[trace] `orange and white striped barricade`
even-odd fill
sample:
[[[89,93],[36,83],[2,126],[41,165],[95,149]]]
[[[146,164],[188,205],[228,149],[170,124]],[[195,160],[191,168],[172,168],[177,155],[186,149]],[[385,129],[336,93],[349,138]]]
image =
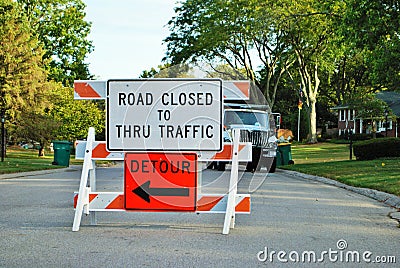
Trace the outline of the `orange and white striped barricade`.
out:
[[[250,81],[246,80],[235,80],[229,81],[223,81],[223,90],[224,100],[249,100],[250,98]]]
[[[95,100],[106,99],[106,91],[107,81],[91,80],[77,80],[75,81],[74,82],[74,99],[88,99]]]
[[[95,141],[94,128],[90,128],[88,134],[87,141],[78,141],[76,148],[76,159],[84,159],[79,190],[78,194],[74,196],[75,202],[75,215],[72,231],[78,231],[83,213],[91,215],[91,224],[96,224],[95,211],[122,211],[126,210],[123,206],[125,197],[123,193],[115,192],[96,192],[96,179],[95,160],[124,160],[124,152],[115,151],[111,152],[107,151],[106,146],[106,142]],[[250,213],[250,195],[237,195],[238,165],[238,161],[251,161],[251,143],[239,143],[239,138],[232,144],[224,144],[223,151],[218,153],[198,152],[198,161],[202,162],[211,161],[223,161],[232,162],[229,193],[227,195],[207,196],[200,193],[197,196],[196,212],[203,213],[226,213],[225,219],[223,233],[228,234],[230,228],[234,228],[234,218],[236,213]],[[107,81],[87,80],[78,80],[74,82],[74,99],[81,99],[100,100],[107,98]],[[250,96],[250,81],[223,81],[222,86],[224,100],[248,100]],[[215,200],[208,205],[205,204],[206,200]]]
[[[78,231],[83,213],[91,216],[91,224],[96,226],[96,212],[103,211],[127,211],[125,208],[125,199],[124,192],[96,192],[96,183],[95,160],[124,160],[124,152],[107,152],[105,141],[95,141],[95,137],[94,128],[90,128],[86,141],[76,141],[76,159],[84,159],[82,170],[79,191],[74,194],[74,202],[75,214],[72,231]],[[218,153],[202,152],[198,153],[200,161],[232,161],[232,166],[230,180],[230,185],[228,194],[207,194],[197,193],[195,213],[226,213],[224,224],[223,234],[228,234],[230,228],[234,228],[235,214],[249,214],[251,207],[250,194],[237,194],[238,166],[238,161],[247,161],[251,160],[251,143],[238,143],[239,138],[235,136],[235,140],[233,144],[225,143],[223,151]]]
[[[74,99],[88,99],[97,100],[106,99],[107,81],[103,80],[75,80],[74,83]],[[222,84],[224,100],[250,100],[250,81],[246,80],[225,80]]]
[[[197,152],[199,162],[217,161],[221,161],[228,162],[232,161],[233,153],[233,143],[224,143],[223,151],[219,152],[214,152],[204,151]],[[93,141],[92,158],[94,160],[101,160],[120,161],[124,160],[124,152],[111,152],[107,151],[105,141]],[[252,160],[252,144],[249,142],[239,142],[238,152],[239,162],[247,162]],[[83,140],[77,140],[75,143],[75,159],[83,160],[85,156],[85,151],[87,142]]]
[[[107,151],[106,146],[106,142],[104,141],[94,141],[92,145],[93,146],[92,151],[92,159],[95,160],[100,160],[119,161],[123,161],[124,159],[124,153],[122,152],[111,152]],[[82,140],[77,140],[75,143],[75,159],[83,160],[85,156],[85,154],[86,146],[87,142]]]
[[[124,192],[89,192],[88,202],[90,207],[89,212],[94,212],[98,211],[102,212],[107,211],[126,211],[124,205]],[[197,198],[196,213],[226,213],[227,203],[228,199],[228,195],[214,194],[199,194]],[[250,194],[237,194],[235,201],[235,214],[250,214]],[[78,192],[74,192],[74,207],[76,210],[78,197]]]

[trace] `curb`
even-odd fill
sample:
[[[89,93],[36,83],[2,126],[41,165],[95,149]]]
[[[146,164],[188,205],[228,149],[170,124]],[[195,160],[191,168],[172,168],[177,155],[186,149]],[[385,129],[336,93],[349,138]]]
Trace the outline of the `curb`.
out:
[[[311,175],[306,174],[294,171],[279,169],[279,171],[285,173],[289,175],[298,177],[309,180],[316,181],[326,184],[334,186],[354,192],[368,197],[376,200],[396,209],[400,209],[400,197],[387,193],[371,189],[365,188],[360,188],[352,186],[347,185],[343,183],[330,179],[322,177]]]
[[[0,175],[0,180],[4,179],[8,179],[24,177],[30,176],[41,175],[49,174],[54,173],[72,171],[78,171],[82,169],[82,165],[71,165],[68,167],[51,169],[34,171],[24,172],[14,173],[4,174]],[[96,165],[97,168],[104,167],[118,166],[118,163],[116,163],[112,165],[107,164],[105,165]]]
[[[7,179],[17,178],[24,177],[32,176],[49,174],[54,173],[65,172],[68,170],[74,170],[78,168],[80,166],[69,166],[71,167],[59,168],[51,169],[34,171],[24,172],[14,173],[4,174],[0,175],[0,180]]]

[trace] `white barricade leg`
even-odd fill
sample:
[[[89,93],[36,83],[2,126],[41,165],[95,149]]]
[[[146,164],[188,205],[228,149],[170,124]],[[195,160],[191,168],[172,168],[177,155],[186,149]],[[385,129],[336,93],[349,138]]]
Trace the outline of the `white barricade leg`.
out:
[[[92,158],[92,154],[93,142],[95,139],[95,131],[93,127],[89,128],[85,152],[85,156],[82,169],[80,184],[78,197],[72,230],[73,231],[78,231],[80,226],[82,216],[84,209],[89,213],[89,201],[90,187],[87,187],[88,178],[90,170],[93,170],[94,165]]]
[[[197,162],[198,166],[197,175],[197,193],[198,197],[202,192],[202,184],[203,186],[202,181],[202,173],[203,173],[202,171],[204,167],[204,163],[201,162]]]
[[[233,131],[233,145],[232,162],[230,178],[228,197],[228,199],[225,217],[223,230],[223,234],[229,234],[229,229],[234,228],[235,220],[235,200],[237,192],[238,172],[238,157],[239,149],[240,131],[235,129]]]
[[[89,177],[90,185],[89,183],[90,188],[90,192],[95,192],[96,190],[96,173],[95,162],[96,161],[92,160],[92,168],[89,172]],[[94,211],[90,213],[91,221],[91,225],[97,225],[96,215],[96,211],[95,213]]]

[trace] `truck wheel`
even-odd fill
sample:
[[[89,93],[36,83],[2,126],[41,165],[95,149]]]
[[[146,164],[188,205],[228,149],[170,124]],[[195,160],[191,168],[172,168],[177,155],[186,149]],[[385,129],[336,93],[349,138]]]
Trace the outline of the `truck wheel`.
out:
[[[207,167],[207,169],[216,169],[218,165],[219,164],[215,161],[211,162]]]
[[[246,171],[249,172],[254,172],[256,168],[256,165],[255,167],[254,162],[248,162],[246,166]]]
[[[226,163],[224,162],[218,162],[217,167],[218,167],[218,171],[225,171],[226,167]]]
[[[273,161],[269,170],[270,173],[275,173],[277,164],[276,156],[275,158],[274,156]]]

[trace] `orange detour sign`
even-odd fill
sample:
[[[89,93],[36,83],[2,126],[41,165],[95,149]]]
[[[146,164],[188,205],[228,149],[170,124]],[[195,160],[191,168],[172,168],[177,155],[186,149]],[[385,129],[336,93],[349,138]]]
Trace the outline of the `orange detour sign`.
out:
[[[124,165],[125,194],[125,210],[132,210],[172,211],[195,211],[197,195],[196,191],[197,187],[197,153],[126,153]]]

